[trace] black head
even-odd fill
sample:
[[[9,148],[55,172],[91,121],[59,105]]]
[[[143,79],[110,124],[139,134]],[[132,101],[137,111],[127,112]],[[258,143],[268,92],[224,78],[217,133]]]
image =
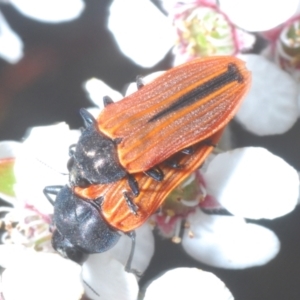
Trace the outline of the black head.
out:
[[[58,191],[54,205],[54,209],[53,224],[55,228],[52,239],[52,245],[61,255],[81,264],[85,261],[89,254],[96,253],[100,253],[108,250],[114,246],[120,238],[120,234],[106,223],[101,216],[97,207],[75,195],[70,187],[66,186]],[[52,187],[47,187],[44,191],[48,199],[49,199]]]
[[[75,186],[85,187],[91,184],[104,184],[116,181],[126,176],[126,172],[119,162],[115,142],[107,137],[98,130],[97,122],[90,113],[83,109],[82,108],[81,113],[86,127],[83,131],[81,136],[75,148],[75,150],[70,152],[71,157],[68,163],[71,184]]]

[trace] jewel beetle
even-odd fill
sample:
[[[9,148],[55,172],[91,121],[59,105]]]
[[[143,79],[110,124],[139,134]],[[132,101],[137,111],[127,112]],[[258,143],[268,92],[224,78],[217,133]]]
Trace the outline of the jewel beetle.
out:
[[[76,146],[72,147],[70,151],[71,157],[69,163],[70,181],[71,185],[83,187],[93,184],[107,184],[126,178],[135,196],[139,195],[139,186],[134,174],[143,172],[158,181],[163,180],[164,173],[156,166],[166,160],[174,154],[184,150],[194,144],[206,139],[225,126],[233,117],[250,86],[251,80],[251,74],[246,68],[245,63],[236,57],[226,56],[217,56],[196,59],[171,69],[150,83],[143,86],[141,79],[137,79],[138,91],[115,103],[107,97],[104,98],[105,107],[95,120],[86,110],[80,111],[86,125]]]
[[[50,186],[45,188],[44,192],[49,201],[54,205],[52,245],[63,256],[71,259],[79,263],[83,263],[89,254],[96,253],[100,253],[108,250],[116,244],[120,237],[120,231],[131,237],[132,243],[131,251],[126,266],[126,270],[131,272],[131,263],[134,252],[135,242],[135,229],[143,224],[159,207],[170,192],[200,166],[212,150],[220,137],[223,130],[220,130],[210,137],[208,141],[198,143],[192,146],[193,154],[178,153],[174,157],[178,164],[178,168],[174,168],[162,163],[158,165],[164,173],[164,181],[158,181],[147,175],[142,172],[135,174],[140,186],[140,192],[137,197],[133,193],[125,177],[113,183],[93,185],[85,188],[65,186]],[[131,200],[124,196],[124,191],[126,190]],[[52,198],[53,195],[57,197],[54,201]]]

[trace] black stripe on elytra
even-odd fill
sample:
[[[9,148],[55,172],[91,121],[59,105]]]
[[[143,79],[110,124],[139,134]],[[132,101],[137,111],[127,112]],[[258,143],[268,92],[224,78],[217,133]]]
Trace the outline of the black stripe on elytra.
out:
[[[215,91],[231,82],[236,81],[240,83],[243,83],[243,78],[236,65],[232,63],[230,63],[226,72],[202,84],[191,91],[185,95],[179,98],[168,107],[158,113],[148,120],[148,122],[153,122],[166,115],[190,105],[202,99],[211,93],[215,92]]]

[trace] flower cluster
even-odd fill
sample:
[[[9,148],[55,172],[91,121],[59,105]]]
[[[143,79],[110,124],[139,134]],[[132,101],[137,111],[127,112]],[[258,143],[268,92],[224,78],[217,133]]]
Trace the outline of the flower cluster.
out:
[[[299,92],[297,87],[299,79],[299,1],[258,1],[210,0],[160,0],[159,9],[149,0],[115,0],[111,3],[108,24],[122,52],[136,63],[144,67],[151,67],[161,60],[171,48],[174,56],[174,65],[202,56],[213,55],[235,55],[245,60],[253,75],[253,83],[250,91],[235,119],[247,130],[259,136],[281,134],[289,130],[297,121],[299,113]],[[162,236],[181,243],[185,252],[196,260],[212,266],[234,269],[263,265],[274,259],[280,250],[280,242],[274,232],[247,220],[274,219],[290,213],[297,206],[299,195],[299,176],[297,171],[284,160],[261,147],[234,148],[226,135],[217,150],[201,168],[172,193],[160,211],[141,227],[137,229],[137,243],[131,268],[143,273],[147,268],[155,250],[153,230],[154,224]],[[56,125],[32,128],[23,143],[5,141],[0,143],[0,196],[9,206],[0,208],[0,222],[5,231],[0,248],[0,265],[7,269],[3,272],[0,292],[8,299],[80,299],[83,292],[92,299],[136,299],[139,292],[138,280],[134,274],[125,272],[124,267],[128,258],[131,240],[123,235],[117,245],[105,253],[91,255],[82,267],[64,259],[54,252],[51,246],[51,217],[54,209],[41,192],[46,185],[65,185],[68,180],[66,165],[68,158],[69,146],[77,142],[80,132],[70,130],[65,123]],[[206,299],[234,299],[228,289],[214,275],[196,269],[180,268],[166,273],[156,280],[144,291],[144,299],[198,299],[199,295]],[[27,1],[26,7],[20,1],[12,0],[9,2],[27,16],[50,22],[71,20],[79,15],[84,7],[83,1],[59,1],[73,9],[59,10],[69,14],[48,14],[55,5],[52,0],[48,10],[37,1]],[[22,43],[0,14],[1,38],[0,55],[12,63],[17,62],[22,56]],[[96,116],[102,108],[102,97],[108,95],[115,101],[124,97],[100,80],[92,78],[84,85],[95,107],[90,110]],[[266,46],[260,54],[246,54],[253,46],[257,38],[265,40]],[[145,83],[152,80],[157,74],[144,78]],[[132,93],[135,85],[130,85],[127,93]],[[275,13],[270,16],[270,6]],[[40,288],[32,288],[33,284]]]

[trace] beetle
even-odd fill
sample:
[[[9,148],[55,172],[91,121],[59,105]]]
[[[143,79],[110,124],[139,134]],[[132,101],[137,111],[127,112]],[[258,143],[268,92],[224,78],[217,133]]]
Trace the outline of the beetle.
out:
[[[165,176],[163,181],[158,181],[147,175],[142,172],[136,174],[136,178],[139,182],[140,188],[140,192],[138,196],[134,196],[126,178],[111,183],[94,185],[85,188],[65,186],[49,186],[44,189],[44,193],[50,202],[54,205],[52,246],[63,256],[69,258],[81,264],[86,260],[89,254],[96,253],[100,253],[108,250],[116,244],[120,237],[120,231],[131,237],[132,245],[129,257],[126,266],[126,271],[131,271],[131,263],[134,252],[135,242],[135,229],[140,226],[158,209],[170,192],[200,166],[212,150],[222,134],[222,130],[220,130],[209,138],[209,142],[201,142],[193,145],[193,155],[188,155],[181,153],[176,154],[176,159],[179,165],[177,169],[163,163],[159,164],[159,168],[164,172]],[[135,200],[132,202],[127,200],[123,193],[129,193],[127,194]],[[52,198],[51,195],[56,195],[55,202]]]
[[[135,197],[139,194],[139,187],[135,174],[143,172],[157,181],[163,180],[164,174],[157,165],[166,160],[174,154],[187,149],[194,144],[204,140],[225,126],[233,117],[250,86],[251,74],[245,67],[245,63],[237,58],[228,56],[215,56],[196,59],[169,70],[149,84],[143,85],[141,80],[137,79],[138,91],[115,103],[107,97],[104,98],[105,107],[95,120],[86,110],[80,110],[85,126],[77,145],[71,148],[69,165],[70,181],[72,186],[85,187],[94,184],[107,184],[126,178]]]

